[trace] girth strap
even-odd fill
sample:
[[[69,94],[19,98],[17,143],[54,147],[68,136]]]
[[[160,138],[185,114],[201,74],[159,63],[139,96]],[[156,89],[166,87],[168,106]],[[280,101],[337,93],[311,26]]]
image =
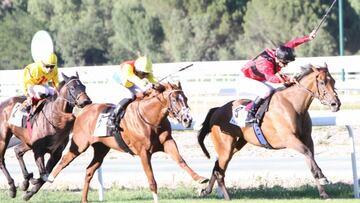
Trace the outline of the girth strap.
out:
[[[118,143],[119,147],[123,149],[126,152],[134,156],[135,154],[129,147],[125,142],[122,137],[120,133],[120,130],[115,130],[114,136],[117,143]]]
[[[264,147],[268,149],[273,149],[273,148],[268,142],[263,134],[263,133],[259,125],[257,124],[259,123],[253,123],[253,129],[256,136],[260,144]]]

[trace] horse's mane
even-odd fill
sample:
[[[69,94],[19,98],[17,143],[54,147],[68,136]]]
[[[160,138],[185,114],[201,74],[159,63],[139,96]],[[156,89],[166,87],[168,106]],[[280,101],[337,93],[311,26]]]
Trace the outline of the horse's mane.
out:
[[[304,77],[314,71],[313,70],[312,67],[314,66],[310,64],[305,64],[307,65],[301,66],[301,68],[302,72],[301,72],[296,75],[295,74],[295,78],[298,82],[299,81],[304,78]]]
[[[157,93],[161,93],[165,91],[166,90],[166,86],[165,85],[160,83],[155,83],[157,84],[154,84],[152,88],[147,89],[143,94],[144,94],[144,97],[148,97],[152,95],[152,92],[153,94],[155,90]]]

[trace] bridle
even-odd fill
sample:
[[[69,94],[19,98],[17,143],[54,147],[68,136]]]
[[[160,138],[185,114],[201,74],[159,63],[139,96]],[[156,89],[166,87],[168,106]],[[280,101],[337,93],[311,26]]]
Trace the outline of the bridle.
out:
[[[164,106],[168,105],[167,108],[166,112],[173,116],[175,118],[180,122],[182,117],[185,113],[189,112],[189,110],[186,106],[184,100],[185,99],[181,99],[182,104],[182,108],[176,108],[176,104],[178,103],[174,97],[172,97],[172,93],[173,94],[176,92],[184,92],[181,90],[171,90],[168,95],[168,99],[169,101],[168,103],[163,101],[162,100],[159,96],[160,94],[164,99],[165,97],[164,93],[168,91],[161,92],[161,95],[160,93],[155,96],[159,101],[161,104],[161,106]],[[144,118],[140,112],[140,102],[141,102],[148,99],[143,99],[138,102],[137,109],[137,115],[147,124],[154,128],[159,128],[162,126],[158,125],[155,125],[151,123],[145,118]],[[147,98],[149,99],[153,98],[152,96],[151,98]]]
[[[86,95],[85,91],[83,91],[79,94],[76,97],[71,90],[72,87],[69,88],[67,88],[67,89],[69,96],[70,94],[71,100],[62,96],[63,95],[59,95],[59,98],[64,100],[68,102],[70,104],[74,106],[76,105],[77,106],[79,105],[78,100],[82,95]],[[67,82],[64,86],[64,87],[68,86],[71,82],[75,81],[79,81],[81,84],[81,81],[77,78],[73,79],[72,79]]]
[[[328,104],[328,100],[331,98],[331,94],[334,94],[332,95],[337,96],[336,92],[331,92],[327,91],[326,86],[326,84],[327,82],[323,80],[320,81],[318,80],[319,74],[317,74],[315,80],[316,78],[316,87],[317,91],[315,92],[312,91],[306,87],[302,85],[299,81],[295,80],[295,84],[302,89],[303,89],[308,92],[311,96],[317,99],[323,104],[325,105]]]

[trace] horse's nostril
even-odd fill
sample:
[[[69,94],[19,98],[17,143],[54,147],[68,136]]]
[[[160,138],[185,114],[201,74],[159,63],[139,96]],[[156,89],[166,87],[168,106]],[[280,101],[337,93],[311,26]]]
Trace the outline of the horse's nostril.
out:
[[[183,122],[187,123],[188,121],[188,119],[184,119]]]

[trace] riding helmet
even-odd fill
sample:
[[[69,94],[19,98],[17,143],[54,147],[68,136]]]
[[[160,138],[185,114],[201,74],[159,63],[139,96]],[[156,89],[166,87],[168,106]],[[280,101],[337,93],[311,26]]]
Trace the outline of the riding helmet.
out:
[[[152,71],[152,64],[151,59],[145,56],[140,56],[142,57],[137,58],[134,64],[136,70],[139,71],[147,73],[151,73]]]
[[[287,62],[290,62],[295,60],[295,58],[294,49],[286,46],[281,46],[277,48],[275,53],[277,58],[280,60]]]

